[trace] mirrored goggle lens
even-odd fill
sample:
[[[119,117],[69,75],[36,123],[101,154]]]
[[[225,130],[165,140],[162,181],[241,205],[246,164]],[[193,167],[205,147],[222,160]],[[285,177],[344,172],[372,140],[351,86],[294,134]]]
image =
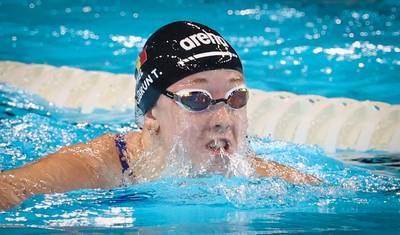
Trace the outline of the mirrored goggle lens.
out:
[[[196,111],[201,111],[207,109],[211,102],[211,97],[207,94],[203,92],[199,91],[193,91],[186,94],[185,94],[180,97],[180,102],[185,106],[191,110]]]
[[[228,98],[227,102],[229,106],[235,109],[238,109],[244,107],[247,103],[249,95],[248,94],[248,90],[245,88],[240,88],[238,89],[233,91],[229,97]]]

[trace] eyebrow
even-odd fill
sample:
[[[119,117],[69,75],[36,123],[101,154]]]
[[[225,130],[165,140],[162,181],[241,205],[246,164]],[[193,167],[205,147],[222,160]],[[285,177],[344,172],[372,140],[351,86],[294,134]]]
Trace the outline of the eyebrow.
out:
[[[193,80],[189,82],[191,83],[198,84],[207,83],[207,79],[203,78],[199,77],[201,78],[196,78]]]
[[[233,82],[242,82],[243,81],[244,83],[244,79],[241,77],[235,77],[237,76],[233,77],[230,79],[231,84]]]
[[[207,79],[199,77],[200,78],[193,79],[195,80],[190,81],[191,84],[202,84],[207,83]],[[245,80],[241,77],[236,76],[229,79],[230,84],[231,83],[238,82],[244,81]]]

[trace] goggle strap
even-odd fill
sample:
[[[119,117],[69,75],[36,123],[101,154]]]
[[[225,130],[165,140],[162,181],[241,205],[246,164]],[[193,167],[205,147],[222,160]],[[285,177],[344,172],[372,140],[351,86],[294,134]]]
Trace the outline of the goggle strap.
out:
[[[174,93],[167,90],[166,89],[163,93],[163,94],[172,99],[175,99],[175,94]]]

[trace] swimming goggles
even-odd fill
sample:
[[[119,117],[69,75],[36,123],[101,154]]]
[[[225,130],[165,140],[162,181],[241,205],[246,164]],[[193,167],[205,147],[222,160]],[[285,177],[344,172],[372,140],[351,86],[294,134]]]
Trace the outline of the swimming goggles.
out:
[[[208,109],[210,105],[214,105],[220,102],[223,102],[233,109],[240,109],[246,105],[249,97],[249,93],[247,88],[243,86],[239,86],[231,89],[226,93],[224,98],[218,99],[213,99],[211,95],[208,91],[200,89],[184,89],[179,91],[175,93],[167,90],[162,93],[172,99],[180,106],[185,109],[192,112],[199,112]]]

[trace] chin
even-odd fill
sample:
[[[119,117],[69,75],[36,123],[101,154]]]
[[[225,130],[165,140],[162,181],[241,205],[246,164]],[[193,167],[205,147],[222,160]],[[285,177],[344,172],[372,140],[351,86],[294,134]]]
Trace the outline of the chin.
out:
[[[195,165],[199,165],[196,168],[200,170],[200,172],[208,174],[215,174],[213,173],[220,174],[224,174],[227,170],[229,168],[230,160],[230,156],[226,154],[205,152],[201,157],[202,161]]]

